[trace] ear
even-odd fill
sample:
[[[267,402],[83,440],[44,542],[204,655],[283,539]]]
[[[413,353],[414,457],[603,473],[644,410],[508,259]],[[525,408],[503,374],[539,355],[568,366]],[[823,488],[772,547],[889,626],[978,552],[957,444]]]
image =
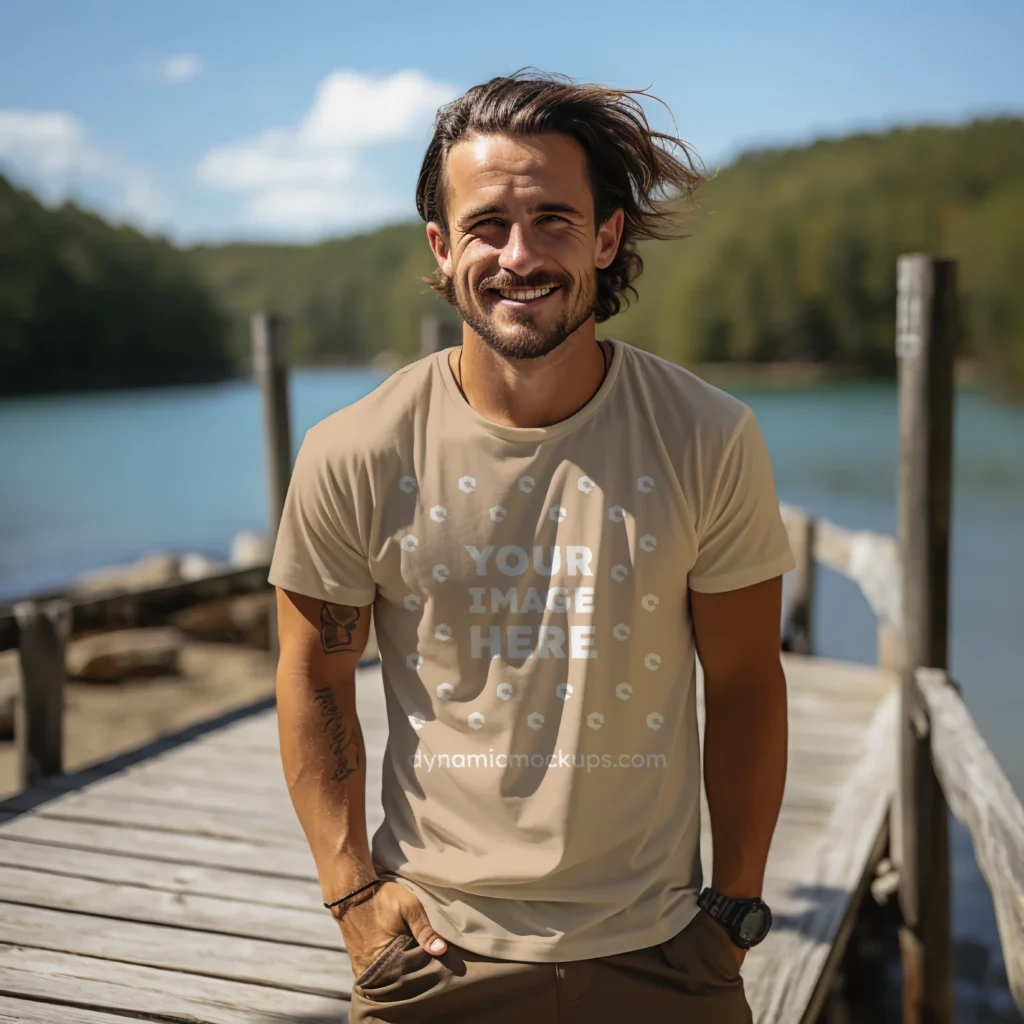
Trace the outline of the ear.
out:
[[[606,269],[614,259],[617,253],[621,239],[624,223],[624,212],[622,208],[618,208],[599,226],[596,237],[595,246],[595,263],[598,269]]]
[[[438,222],[432,221],[426,225],[428,240],[440,270],[449,278],[453,276],[453,267],[450,251],[444,230]]]

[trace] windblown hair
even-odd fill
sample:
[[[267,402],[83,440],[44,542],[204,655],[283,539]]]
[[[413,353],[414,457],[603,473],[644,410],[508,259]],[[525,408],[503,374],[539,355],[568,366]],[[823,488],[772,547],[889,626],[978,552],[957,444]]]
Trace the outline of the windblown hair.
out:
[[[641,240],[678,238],[686,234],[676,220],[673,200],[689,199],[704,177],[702,164],[688,143],[679,138],[652,129],[638,98],[644,96],[662,103],[645,90],[621,90],[597,84],[576,84],[566,77],[524,68],[508,77],[496,77],[467,91],[464,95],[438,109],[433,135],[422,162],[416,189],[417,210],[424,221],[439,223],[447,239],[445,161],[454,144],[477,135],[529,136],[558,131],[574,138],[586,152],[597,223],[602,224],[618,207],[624,210],[624,226],[617,254],[609,267],[597,271],[596,321],[604,322],[630,303],[627,293],[637,294],[633,282],[643,271],[643,261],[636,247]],[[451,303],[454,299],[453,282],[439,269],[425,281]]]

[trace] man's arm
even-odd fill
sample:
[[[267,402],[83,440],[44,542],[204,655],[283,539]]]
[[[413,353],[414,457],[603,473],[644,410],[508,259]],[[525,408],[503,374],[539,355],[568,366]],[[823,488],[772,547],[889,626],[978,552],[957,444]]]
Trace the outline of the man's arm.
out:
[[[704,779],[712,826],[713,854],[713,888],[732,898],[748,898],[761,896],[768,852],[781,804],[786,774],[788,740],[786,682],[780,659],[781,576],[735,590],[718,593],[689,592],[697,653],[703,667],[705,700]]]
[[[276,677],[279,736],[284,773],[293,804],[313,854],[326,903],[376,878],[371,862],[366,827],[365,804],[366,755],[355,703],[355,670],[368,638],[371,609],[336,605],[277,588],[277,604],[280,654]]]
[[[280,653],[276,677],[279,736],[284,773],[291,799],[313,855],[325,904],[333,902],[375,879],[366,826],[366,750],[356,711],[355,678],[357,663],[367,643],[372,608],[340,605],[277,588],[277,604]],[[416,897],[403,886],[388,882],[357,897],[333,911],[341,924],[357,977],[394,935],[409,931],[426,949],[437,937]]]

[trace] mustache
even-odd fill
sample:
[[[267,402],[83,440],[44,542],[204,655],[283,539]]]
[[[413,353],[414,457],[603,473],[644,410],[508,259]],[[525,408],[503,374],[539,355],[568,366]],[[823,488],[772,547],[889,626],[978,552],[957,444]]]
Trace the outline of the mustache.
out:
[[[523,288],[539,288],[553,286],[571,288],[572,280],[566,275],[562,275],[548,271],[536,273],[527,277],[523,277],[505,271],[481,280],[477,287],[480,293],[496,289]]]

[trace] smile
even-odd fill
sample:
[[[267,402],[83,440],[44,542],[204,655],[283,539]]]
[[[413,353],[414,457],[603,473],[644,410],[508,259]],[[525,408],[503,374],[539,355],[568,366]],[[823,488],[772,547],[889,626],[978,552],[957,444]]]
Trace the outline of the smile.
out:
[[[527,288],[520,287],[493,289],[503,300],[520,304],[524,304],[542,299],[556,290],[560,286],[554,285],[548,285],[539,287]]]

